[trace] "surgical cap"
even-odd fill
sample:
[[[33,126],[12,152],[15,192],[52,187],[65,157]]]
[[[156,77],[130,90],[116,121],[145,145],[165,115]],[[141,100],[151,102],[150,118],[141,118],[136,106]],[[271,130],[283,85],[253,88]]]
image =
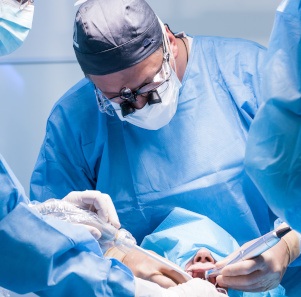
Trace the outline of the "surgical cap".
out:
[[[171,212],[161,224],[155,229],[153,233],[145,237],[141,245],[143,248],[152,250],[164,257],[184,268],[186,264],[196,253],[201,248],[206,248],[210,251],[213,258],[218,261],[240,247],[234,238],[222,228],[207,217],[181,208],[174,208]]]
[[[73,46],[78,61],[84,73],[96,75],[103,75],[113,73],[130,67],[144,60],[158,49],[162,43],[163,39],[163,34],[157,17],[148,4],[142,0],[89,0],[80,6],[75,18],[73,42]]]

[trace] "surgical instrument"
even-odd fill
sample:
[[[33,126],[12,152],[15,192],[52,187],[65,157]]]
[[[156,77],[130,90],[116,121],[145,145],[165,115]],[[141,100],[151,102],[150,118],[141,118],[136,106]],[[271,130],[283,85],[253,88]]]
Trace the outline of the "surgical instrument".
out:
[[[245,249],[239,251],[237,255],[225,265],[219,268],[214,268],[209,270],[205,272],[205,279],[208,279],[210,277],[215,277],[219,275],[224,267],[244,260],[251,259],[258,256],[278,243],[283,236],[292,230],[290,227],[285,227],[278,230],[274,230],[260,237],[253,243]]]

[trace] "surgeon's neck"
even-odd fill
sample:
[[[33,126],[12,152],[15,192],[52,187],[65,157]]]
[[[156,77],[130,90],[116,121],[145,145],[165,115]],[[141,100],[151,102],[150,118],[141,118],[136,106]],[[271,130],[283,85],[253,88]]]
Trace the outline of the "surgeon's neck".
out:
[[[178,47],[178,55],[176,59],[177,70],[177,74],[180,81],[182,81],[187,65],[189,56],[189,47],[187,38],[181,37],[183,38],[176,38],[176,42]]]

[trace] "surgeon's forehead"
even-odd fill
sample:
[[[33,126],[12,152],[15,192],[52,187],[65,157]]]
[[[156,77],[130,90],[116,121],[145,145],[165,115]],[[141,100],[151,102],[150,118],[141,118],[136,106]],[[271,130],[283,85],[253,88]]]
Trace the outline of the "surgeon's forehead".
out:
[[[89,75],[89,77],[93,82],[102,92],[107,93],[119,93],[120,89],[126,86],[131,89],[134,90],[147,83],[151,81],[155,75],[160,70],[162,66],[163,52],[162,47],[147,58],[139,63],[133,66],[123,70],[113,73],[105,75]]]

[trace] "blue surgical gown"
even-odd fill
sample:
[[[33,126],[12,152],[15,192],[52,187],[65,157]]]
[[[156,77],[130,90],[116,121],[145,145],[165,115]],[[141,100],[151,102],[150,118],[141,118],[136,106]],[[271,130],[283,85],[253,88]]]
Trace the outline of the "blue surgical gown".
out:
[[[265,101],[257,115],[252,127],[248,143],[246,162],[248,172],[275,213],[288,222],[293,227],[301,233],[301,0],[291,0],[283,3],[278,8],[270,41],[267,60],[264,73],[263,97]]]
[[[271,220],[268,207],[244,171],[243,163],[246,139],[250,123],[258,107],[260,80],[259,68],[264,57],[265,50],[255,43],[243,40],[206,37],[194,37],[188,65],[182,83],[177,111],[170,123],[157,131],[143,129],[119,120],[116,115],[111,117],[98,111],[93,85],[87,80],[83,79],[64,95],[55,105],[48,120],[46,135],[31,180],[31,199],[43,201],[52,197],[61,198],[72,190],[97,189],[111,196],[123,226],[132,233],[139,243],[145,235],[150,234],[175,206],[181,207],[207,216],[228,231],[241,244],[270,230]]]
[[[67,223],[52,219],[48,221],[27,207],[28,201],[23,189],[1,155],[0,156],[0,264],[0,286],[21,294],[33,292],[40,296],[64,297],[69,296],[134,296],[134,285],[132,273],[123,265],[116,260],[104,259],[97,243],[84,227],[74,227]]]
[[[177,111],[170,123],[159,130],[146,130],[119,120],[116,115],[112,117],[99,112],[94,93],[94,87],[87,79],[83,79],[73,87],[57,102],[52,110],[47,123],[46,134],[31,180],[31,199],[45,200],[51,197],[60,198],[72,190],[97,189],[111,196],[123,227],[130,231],[140,244],[144,236],[152,232],[175,206],[199,213],[208,217],[232,235],[240,245],[269,231],[275,218],[264,200],[245,172],[244,163],[246,140],[250,124],[260,104],[261,66],[265,57],[266,50],[256,43],[241,39],[230,39],[218,37],[194,36],[187,67],[182,82]]]

